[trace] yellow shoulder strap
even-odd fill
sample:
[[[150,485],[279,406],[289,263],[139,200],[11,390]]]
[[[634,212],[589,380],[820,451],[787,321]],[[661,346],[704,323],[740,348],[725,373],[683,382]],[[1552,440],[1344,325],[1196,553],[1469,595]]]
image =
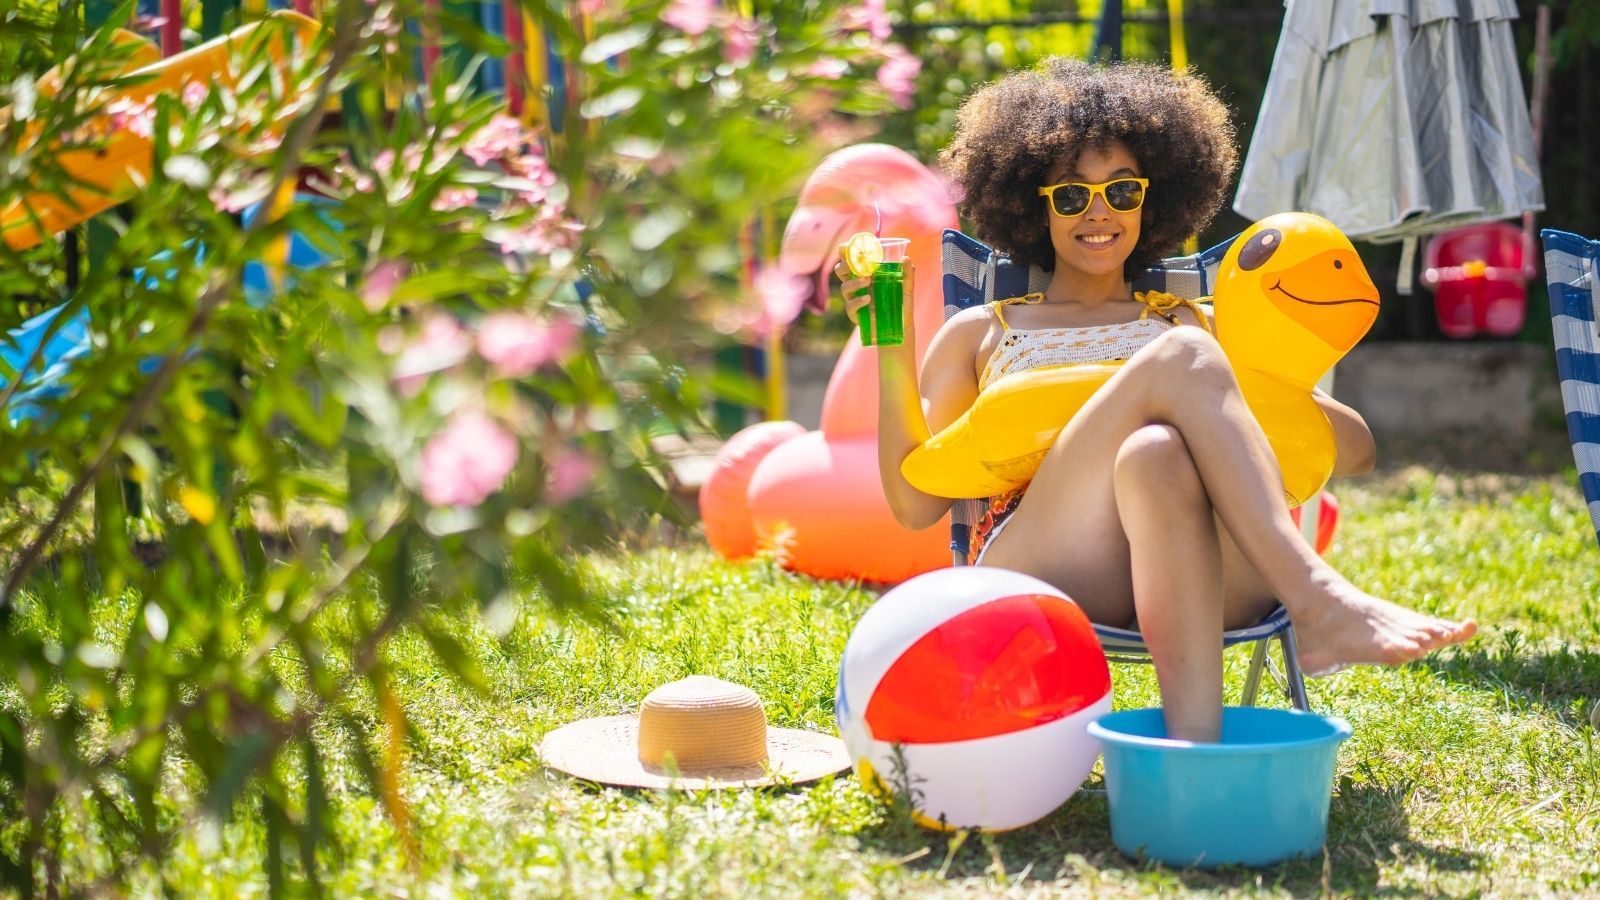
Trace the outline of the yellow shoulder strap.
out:
[[[1193,300],[1173,294],[1157,291],[1135,292],[1134,298],[1146,305],[1139,318],[1145,319],[1153,312],[1176,324],[1178,320],[1170,312],[1180,306],[1187,307],[1195,316],[1201,327],[1211,334],[1212,329],[1206,314]]]
[[[1003,310],[1006,301],[1000,300],[990,302],[993,312],[1001,325],[1003,331],[1009,331],[1009,326],[1004,317]]]
[[[1035,292],[1020,296],[992,301],[991,305],[1004,330],[1009,331],[1009,326],[1006,322],[1002,311],[1004,306],[1012,304],[1035,304],[1041,302],[1044,298],[1043,292]]]

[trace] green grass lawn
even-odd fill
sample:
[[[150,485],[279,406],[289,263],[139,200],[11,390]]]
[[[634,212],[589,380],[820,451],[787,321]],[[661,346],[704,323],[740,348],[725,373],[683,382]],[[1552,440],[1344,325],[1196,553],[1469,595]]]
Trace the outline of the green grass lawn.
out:
[[[1032,827],[999,836],[940,834],[919,829],[871,798],[848,776],[803,789],[691,794],[598,790],[542,771],[534,751],[543,732],[576,717],[630,712],[653,686],[690,674],[708,673],[755,688],[776,725],[831,731],[835,669],[852,624],[877,595],[857,586],[798,578],[766,563],[726,564],[695,543],[594,557],[591,572],[625,614],[621,632],[551,621],[531,597],[511,630],[497,638],[477,624],[460,628],[493,684],[491,697],[477,696],[442,675],[420,638],[401,639],[391,652],[415,734],[407,749],[404,786],[420,853],[410,861],[379,800],[350,788],[356,770],[328,735],[340,849],[326,887],[338,895],[607,896],[810,896],[897,894],[1144,894],[1156,892],[1522,894],[1600,892],[1600,756],[1587,714],[1600,693],[1600,558],[1571,475],[1436,475],[1415,467],[1339,485],[1345,519],[1330,558],[1360,585],[1433,613],[1478,617],[1485,633],[1467,646],[1394,670],[1360,669],[1310,685],[1312,706],[1348,718],[1356,732],[1340,751],[1326,857],[1260,870],[1176,871],[1123,858],[1111,845],[1104,796],[1081,794]],[[219,829],[193,828],[167,865],[171,884],[200,896],[263,894],[263,827],[247,815]],[[1124,665],[1114,673],[1118,707],[1150,706],[1158,697],[1150,668]],[[99,869],[91,838],[66,872]],[[1246,650],[1229,656],[1230,691],[1242,682]]]

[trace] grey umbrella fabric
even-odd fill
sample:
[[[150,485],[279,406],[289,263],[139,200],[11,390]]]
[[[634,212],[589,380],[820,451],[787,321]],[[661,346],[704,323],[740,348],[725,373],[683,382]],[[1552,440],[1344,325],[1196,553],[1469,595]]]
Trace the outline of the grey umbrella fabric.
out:
[[[1287,0],[1285,19],[1257,125],[1244,165],[1233,208],[1253,220],[1286,210],[1311,211],[1327,217],[1354,239],[1392,241],[1543,208],[1543,198],[1510,27],[1517,14],[1513,0]]]

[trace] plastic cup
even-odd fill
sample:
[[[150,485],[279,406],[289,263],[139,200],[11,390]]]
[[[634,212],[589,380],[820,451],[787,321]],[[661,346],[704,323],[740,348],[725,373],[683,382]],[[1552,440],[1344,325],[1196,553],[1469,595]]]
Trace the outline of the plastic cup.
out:
[[[904,343],[903,303],[904,265],[910,239],[889,237],[879,239],[883,249],[883,259],[874,271],[872,278],[872,302],[866,306],[858,317],[863,346],[896,346]]]

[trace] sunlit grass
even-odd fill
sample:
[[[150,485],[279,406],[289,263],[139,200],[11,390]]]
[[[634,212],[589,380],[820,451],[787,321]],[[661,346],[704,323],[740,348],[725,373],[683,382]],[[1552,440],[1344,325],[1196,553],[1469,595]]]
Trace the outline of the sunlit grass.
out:
[[[1340,486],[1344,522],[1330,558],[1364,587],[1441,615],[1477,617],[1485,633],[1472,644],[1400,669],[1359,669],[1310,685],[1313,707],[1345,716],[1356,732],[1341,751],[1326,857],[1258,871],[1178,872],[1124,858],[1111,847],[1104,796],[1082,794],[1035,826],[1000,836],[953,837],[921,830],[887,810],[847,777],[796,790],[684,794],[599,790],[541,771],[535,749],[543,732],[577,717],[629,712],[653,686],[699,672],[746,684],[762,694],[773,725],[829,731],[836,665],[851,626],[876,595],[858,586],[799,578],[763,562],[729,565],[695,544],[590,559],[589,571],[623,615],[621,631],[549,620],[531,597],[505,635],[468,622],[457,629],[492,685],[488,696],[476,695],[444,676],[420,637],[402,636],[389,655],[414,733],[406,749],[404,791],[419,851],[412,859],[379,800],[354,790],[354,764],[335,735],[327,735],[340,850],[325,856],[331,894],[419,893],[495,896],[813,896],[942,893],[1150,894],[1185,888],[1205,891],[1492,894],[1584,893],[1600,890],[1600,756],[1587,712],[1600,694],[1600,555],[1570,476],[1439,475],[1414,467]],[[180,844],[165,873],[182,892],[218,897],[265,892],[264,830],[248,810],[218,832],[196,826]],[[1116,669],[1118,706],[1155,703],[1155,680],[1146,666]],[[101,869],[87,835],[79,858],[66,860],[66,869]],[[1235,650],[1229,659],[1230,691],[1237,692],[1246,658]],[[110,603],[106,616],[125,615],[124,604]],[[175,771],[174,790],[194,789]]]

